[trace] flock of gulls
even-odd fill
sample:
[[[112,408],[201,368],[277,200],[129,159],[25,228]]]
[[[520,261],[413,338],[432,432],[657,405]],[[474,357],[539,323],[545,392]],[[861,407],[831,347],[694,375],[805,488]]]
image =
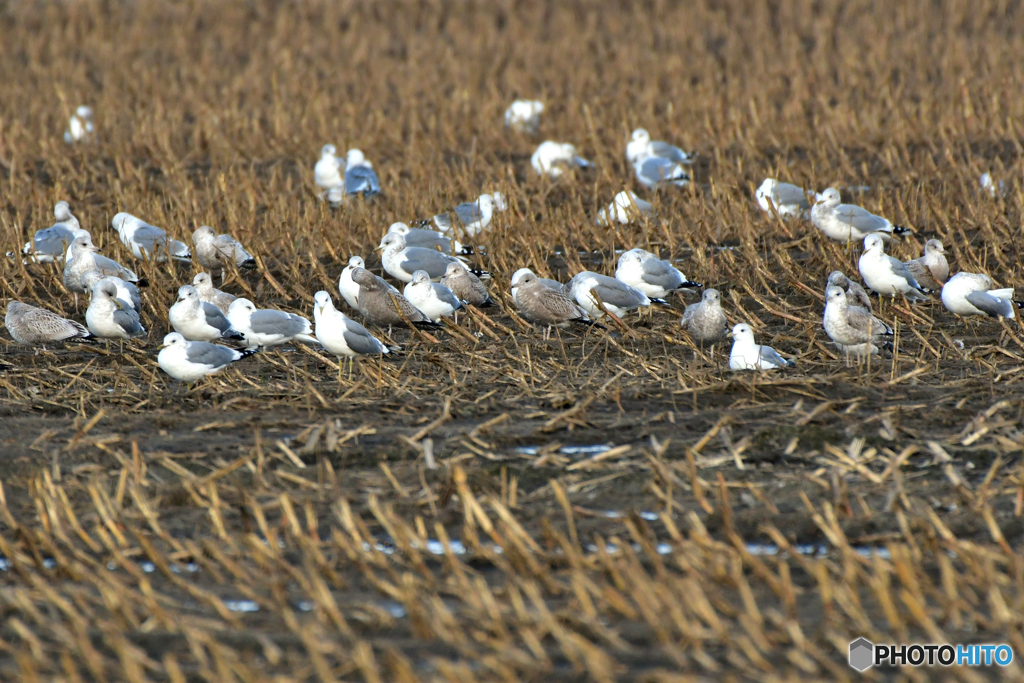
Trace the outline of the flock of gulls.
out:
[[[320,290],[314,296],[313,321],[288,311],[259,308],[251,301],[217,289],[213,278],[257,267],[258,261],[236,238],[203,225],[192,233],[190,246],[128,212],[116,213],[110,224],[133,257],[140,260],[194,262],[204,269],[180,289],[166,316],[173,332],[165,336],[157,360],[163,371],[176,380],[192,383],[266,348],[299,342],[318,345],[341,361],[366,356],[383,356],[399,349],[380,340],[367,327],[388,331],[397,326],[438,329],[442,318],[455,317],[468,307],[486,308],[495,305],[487,289],[491,275],[470,265],[475,249],[456,240],[481,237],[509,202],[502,193],[494,191],[418,222],[392,224],[378,246],[382,268],[402,289],[368,270],[362,256],[353,255],[339,275],[338,290],[348,309],[359,314],[362,324],[337,308],[330,292]],[[839,190],[831,187],[819,194],[769,178],[754,193],[759,207],[773,217],[809,220],[827,238],[841,243],[861,242],[864,247],[857,266],[863,285],[838,270],[827,275],[823,330],[846,358],[865,359],[891,347],[892,327],[874,313],[869,292],[918,303],[938,294],[947,309],[958,315],[1012,318],[1022,303],[1014,300],[1014,288],[996,288],[988,274],[960,272],[952,276],[941,240],[928,239],[922,257],[905,262],[886,254],[886,242],[909,231],[858,206],[842,203]],[[542,338],[548,340],[554,327],[620,325],[629,313],[657,304],[667,306],[673,293],[703,290],[697,302],[686,306],[680,323],[697,347],[707,348],[733,337],[728,366],[732,371],[785,369],[796,364],[769,346],[757,344],[750,324],[741,323],[729,328],[719,292],[687,278],[672,262],[636,247],[620,254],[613,277],[586,270],[565,283],[543,278],[525,267],[512,274],[509,291],[521,317],[542,328]],[[101,253],[64,200],[54,206],[55,224],[36,233],[20,252],[26,262],[63,264],[63,285],[78,306],[78,295],[89,296],[84,325],[44,308],[13,300],[6,304],[5,326],[17,343],[40,347],[58,342],[131,339],[147,335],[139,316],[146,279]],[[356,198],[368,199],[382,192],[378,176],[362,151],[350,148],[342,159],[333,144],[325,144],[312,174],[322,200],[337,208]],[[641,186],[652,190],[686,186],[695,157],[639,128],[628,138],[624,154]],[[548,140],[539,145],[530,162],[536,173],[552,178],[593,166],[572,144]],[[626,189],[596,215],[598,225],[641,223],[652,216],[652,204]],[[517,99],[504,114],[506,127],[531,134],[537,133],[544,103]],[[95,138],[92,109],[80,106],[71,118],[64,140],[73,145]]]

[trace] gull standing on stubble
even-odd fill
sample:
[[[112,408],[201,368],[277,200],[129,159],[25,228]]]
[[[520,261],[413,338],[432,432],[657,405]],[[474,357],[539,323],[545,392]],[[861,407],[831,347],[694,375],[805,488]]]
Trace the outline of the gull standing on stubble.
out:
[[[252,355],[259,349],[241,351],[206,342],[188,341],[180,333],[170,333],[164,337],[157,360],[160,367],[166,374],[179,381],[191,383],[211,374],[217,373],[232,363]]]
[[[843,289],[837,286],[831,285],[826,288],[826,303],[823,319],[823,326],[826,333],[840,351],[848,357],[862,358],[871,355],[877,355],[883,337],[893,337],[893,330],[884,321],[872,315],[868,309],[852,305]]]
[[[424,313],[416,308],[401,294],[396,291],[382,279],[363,268],[355,268],[352,272],[352,280],[360,287],[357,301],[358,309],[368,324],[378,327],[388,327],[408,323],[421,328],[435,328],[439,326],[430,320]]]
[[[339,358],[339,378],[341,370],[340,358],[345,357],[351,360],[359,356],[372,355],[379,356],[390,353],[390,348],[377,339],[364,327],[336,309],[329,293],[325,291],[320,291],[315,294],[314,317],[316,337],[327,351]]]
[[[233,329],[226,317],[215,305],[201,301],[197,289],[190,285],[184,285],[178,289],[178,299],[170,308],[168,314],[169,321],[174,330],[190,341],[202,341],[211,342],[218,339],[244,341],[244,335]]]
[[[728,324],[723,310],[721,306],[720,295],[716,289],[706,289],[703,294],[701,301],[687,306],[682,317],[680,324],[701,347],[713,345],[726,337],[728,330]]]
[[[795,367],[796,362],[783,358],[773,347],[756,344],[752,328],[746,323],[734,325],[731,335],[735,340],[730,352],[729,367],[731,371],[756,370],[771,370]]]
[[[859,271],[868,288],[879,294],[894,297],[898,294],[902,294],[912,301],[929,299],[903,262],[886,254],[884,250],[884,241],[879,234],[871,234],[864,238],[864,251],[858,261]]]
[[[826,284],[826,290],[832,285],[844,290],[847,296],[847,300],[852,304],[860,305],[868,311],[872,312],[872,304],[869,296],[866,290],[858,283],[850,279],[840,271],[832,271],[829,275]]]
[[[83,281],[83,276],[90,271],[95,271],[103,275],[109,275],[117,277],[127,282],[143,286],[147,283],[133,272],[111,259],[97,254],[99,250],[92,242],[88,235],[76,237],[69,248],[63,272],[63,283],[67,290],[74,293],[76,306],[78,294],[84,294],[92,290],[87,289]]]
[[[117,297],[117,290],[113,283],[102,280],[93,285],[91,300],[85,316],[90,333],[99,338],[124,340],[144,335],[146,331],[140,322],[138,314],[125,302]]]
[[[270,347],[284,344],[295,341],[302,341],[313,344],[319,343],[312,335],[312,328],[308,320],[295,314],[271,309],[257,309],[249,299],[239,298],[234,301],[229,308],[227,318],[233,329],[244,335],[248,348],[259,346]]]
[[[48,343],[75,340],[90,340],[93,336],[88,329],[76,321],[64,318],[50,311],[17,301],[10,301],[7,306],[4,324],[12,338],[18,343],[33,346],[44,346]]]
[[[117,231],[123,244],[132,251],[133,255],[138,259],[159,262],[167,261],[168,253],[172,259],[180,261],[190,261],[192,256],[191,251],[183,242],[169,238],[165,230],[149,224],[134,216],[121,211],[112,218],[111,224]]]
[[[877,234],[882,239],[889,240],[892,234],[907,234],[909,230],[892,224],[889,220],[871,213],[859,206],[840,204],[840,192],[835,188],[827,188],[811,209],[811,218],[814,225],[830,239],[841,242],[858,241],[872,234]]]
[[[516,273],[512,283],[513,299],[526,321],[546,326],[542,338],[547,340],[550,336],[551,327],[565,327],[572,323],[588,325],[593,325],[586,311],[574,301],[560,288],[554,289],[543,284],[537,276],[528,269],[522,269]]]

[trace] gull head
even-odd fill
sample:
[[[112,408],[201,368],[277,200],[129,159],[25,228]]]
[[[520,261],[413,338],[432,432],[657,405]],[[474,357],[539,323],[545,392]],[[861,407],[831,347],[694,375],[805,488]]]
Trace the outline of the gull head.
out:
[[[410,285],[418,286],[429,285],[430,281],[429,274],[423,270],[418,270],[413,273]]]
[[[401,222],[397,222],[389,225],[388,233],[392,233],[396,234],[407,235],[410,231],[410,227],[405,223]]]
[[[196,274],[193,280],[193,285],[203,287],[208,286],[212,286],[212,282],[211,278],[209,274],[204,272]]]
[[[250,317],[256,310],[255,305],[250,300],[243,298],[239,298],[232,302],[229,308],[229,316],[231,316],[237,312],[242,312],[246,318]]]
[[[125,212],[118,212],[113,218],[111,222],[112,227],[120,232],[126,228],[129,221],[134,218],[132,215]]]
[[[330,158],[336,156],[336,149],[335,145],[331,144],[327,144],[322,147],[321,154],[321,158]]]
[[[113,282],[103,279],[101,279],[94,284],[92,290],[92,295],[101,298],[116,299],[117,289]]]
[[[538,281],[537,277],[533,272],[528,269],[521,269],[514,274],[511,287],[510,292],[516,288],[519,287],[527,286]]]
[[[319,314],[324,312],[329,307],[333,308],[333,300],[328,292],[321,290],[314,295],[315,308],[315,312]]]
[[[211,238],[215,237],[215,233],[213,229],[209,226],[201,226],[194,231],[193,236],[194,240],[202,239]]]
[[[483,194],[479,196],[477,202],[479,207],[482,212],[490,210],[492,211],[494,207],[495,203],[493,196],[489,194]]]
[[[720,306],[720,294],[716,289],[710,288],[712,289],[706,289],[702,296],[702,302],[714,306]]]
[[[945,254],[944,247],[941,241],[936,239],[931,239],[926,242],[925,247],[925,253],[934,253]]]
[[[59,221],[64,221],[69,220],[72,216],[68,202],[63,200],[57,202],[54,207],[54,216]]]
[[[880,251],[884,250],[884,243],[882,237],[877,234],[869,234],[864,239],[863,245],[864,245],[865,252],[876,251]]]
[[[453,276],[457,274],[465,268],[460,262],[456,261],[451,261],[448,265],[445,272],[445,276]]]
[[[632,132],[631,137],[631,141],[636,142],[649,143],[651,139],[648,131],[642,128],[638,128]]]
[[[187,343],[186,339],[180,334],[176,332],[172,332],[164,337],[161,345],[159,348],[164,349],[162,348],[177,347],[175,346],[185,347]]]
[[[732,328],[731,335],[735,341],[742,342],[748,341],[752,343],[754,339],[753,331],[749,324],[741,323],[736,325]]]
[[[769,178],[764,180],[755,193],[755,196],[759,198],[762,197],[769,198],[773,196],[778,182],[774,178]]]
[[[365,156],[363,152],[356,148],[354,148],[347,151],[346,160],[347,165],[352,166],[363,164],[366,162]]]
[[[839,204],[841,200],[839,190],[831,187],[822,192],[818,197],[818,202],[827,206],[834,206]]]
[[[500,212],[508,209],[508,200],[502,192],[496,191],[490,194],[493,200],[494,209]]]
[[[188,285],[183,285],[178,290],[178,301],[197,300],[198,298],[198,293],[194,286]]]
[[[70,250],[73,255],[80,252],[97,252],[101,250],[93,244],[89,235],[81,235],[72,242],[70,246]]]
[[[528,268],[521,268],[514,273],[511,280],[511,287],[514,288],[520,285],[523,277],[527,275],[533,275],[532,270]]]
[[[82,105],[76,108],[76,116],[86,121],[91,120],[93,116],[92,108]]]
[[[639,264],[643,262],[646,252],[637,248],[629,250],[620,255],[617,265],[621,267],[626,264],[633,263]]]
[[[388,233],[383,238],[377,250],[385,249],[384,250],[400,251],[406,247],[406,241],[404,235],[396,233]]]
[[[352,255],[348,261],[348,266],[352,268],[362,268],[366,265],[362,257],[357,255]]]
[[[837,270],[830,273],[827,280],[826,287],[831,287],[829,286],[844,288],[849,285],[849,280],[845,274]]]
[[[829,286],[826,290],[826,303],[844,304],[846,300],[846,293],[841,287],[835,286]]]
[[[364,268],[358,267],[352,271],[352,280],[362,288],[371,291],[379,289],[379,284],[374,275]]]

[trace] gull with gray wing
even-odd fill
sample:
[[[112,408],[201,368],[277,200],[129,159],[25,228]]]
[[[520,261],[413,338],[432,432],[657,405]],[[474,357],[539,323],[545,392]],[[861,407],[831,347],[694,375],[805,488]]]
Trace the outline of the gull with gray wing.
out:
[[[796,362],[783,358],[776,350],[769,346],[759,345],[755,342],[753,331],[749,324],[742,323],[734,326],[731,333],[734,340],[730,353],[729,362],[730,371],[759,370],[771,370],[795,367]]]
[[[54,207],[54,215],[57,221],[54,225],[36,232],[31,242],[26,243],[22,250],[22,254],[34,261],[40,263],[47,263],[65,260],[65,256],[75,238],[82,236],[90,236],[89,231],[82,228],[77,218],[71,213],[68,202],[59,200]]]
[[[197,289],[189,284],[178,288],[178,299],[170,308],[168,314],[169,321],[174,330],[190,341],[205,341],[210,342],[220,339],[236,341],[245,341],[244,335],[233,329],[223,312],[213,304],[201,301]]]
[[[938,292],[949,278],[949,267],[942,242],[936,239],[931,239],[926,242],[923,257],[905,262],[907,268],[921,287],[923,292]]]
[[[641,291],[614,278],[590,271],[583,271],[572,278],[566,287],[568,295],[572,298],[594,319],[599,319],[607,312],[621,318],[630,310],[649,306],[651,302],[647,295]]]
[[[520,269],[513,278],[512,285],[513,298],[522,315],[527,321],[545,326],[543,336],[544,340],[550,337],[551,327],[565,327],[572,324],[594,325],[586,311],[567,295],[561,287],[557,289],[546,286],[530,269]]]
[[[165,230],[149,224],[134,216],[125,212],[120,212],[113,217],[111,225],[116,229],[123,244],[132,251],[133,255],[138,259],[160,262],[166,261],[168,253],[173,260],[190,262],[192,255],[190,249],[182,242],[169,238]]]
[[[869,289],[879,294],[894,297],[898,294],[902,294],[912,301],[929,299],[906,266],[902,261],[886,254],[884,250],[884,241],[879,234],[870,234],[864,238],[864,251],[858,260],[858,268],[863,280]]]
[[[146,331],[140,322],[139,316],[127,302],[117,298],[117,288],[112,282],[101,280],[93,286],[91,300],[85,316],[88,329],[94,336],[99,338],[124,340],[144,335]]]
[[[892,328],[865,308],[851,304],[846,292],[839,286],[831,285],[826,288],[826,303],[823,319],[823,326],[826,333],[840,351],[848,357],[861,358],[878,354],[883,337],[893,337]]]
[[[654,302],[668,306],[664,298],[670,293],[684,289],[695,289],[701,287],[700,283],[690,281],[667,260],[662,260],[652,253],[639,248],[634,248],[623,253],[618,259],[615,278],[620,281],[642,292]]]
[[[179,381],[191,383],[222,370],[232,363],[253,355],[259,349],[253,349],[242,351],[206,342],[186,340],[180,333],[170,333],[164,337],[157,360],[160,367],[166,374]]]
[[[226,316],[234,330],[244,335],[248,348],[259,346],[272,347],[296,341],[302,341],[313,344],[319,343],[312,335],[312,328],[308,320],[295,314],[271,309],[259,309],[248,299],[240,298],[233,301]]]
[[[994,283],[990,275],[961,272],[955,275],[944,284],[941,291],[941,298],[944,305],[949,311],[961,316],[981,315],[1011,319],[1016,317],[1015,308],[1024,308],[1024,304],[1014,301],[1014,288],[994,288]]]
[[[356,306],[364,318],[371,326],[386,327],[408,323],[417,327],[428,328],[439,327],[429,317],[415,307],[401,294],[397,292],[381,278],[372,274],[366,269],[357,267],[352,272],[352,281],[360,287]]]

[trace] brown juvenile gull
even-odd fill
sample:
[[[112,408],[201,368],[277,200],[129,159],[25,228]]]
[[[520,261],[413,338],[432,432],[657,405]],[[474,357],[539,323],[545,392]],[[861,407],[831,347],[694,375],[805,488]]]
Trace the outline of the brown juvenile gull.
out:
[[[476,307],[483,308],[492,306],[493,302],[489,295],[485,286],[480,279],[473,274],[461,263],[455,262],[449,264],[440,282],[447,287],[461,300]]]
[[[830,285],[838,287],[846,292],[848,301],[858,304],[869,311],[872,311],[872,304],[869,296],[866,290],[858,283],[850,279],[840,271],[832,271],[828,277],[826,285],[826,291]]]
[[[931,239],[926,242],[923,257],[905,262],[907,268],[921,287],[922,291],[931,292],[940,291],[949,277],[949,267],[942,242],[935,239]]]
[[[215,288],[212,283],[212,278],[210,274],[204,272],[196,275],[193,280],[193,285],[196,289],[199,295],[200,301],[212,304],[219,309],[226,315],[232,302],[237,298],[233,295]]]
[[[200,265],[213,271],[224,271],[226,265],[232,264],[236,267],[243,269],[254,269],[257,264],[252,255],[244,249],[242,245],[230,235],[224,234],[217,235],[210,226],[200,226],[192,235],[196,259]]]
[[[523,275],[533,272],[528,268],[521,268],[514,273],[511,280],[511,291],[514,302],[519,306],[518,295],[518,285]],[[555,280],[537,277],[538,281],[544,286],[550,289],[568,294],[566,287],[561,283]]]
[[[706,289],[703,294],[701,301],[687,306],[684,311],[681,321],[681,325],[700,346],[709,346],[724,339],[728,332],[727,321],[721,306],[720,295],[716,289]]]
[[[378,327],[389,327],[407,322],[417,327],[431,328],[440,326],[414,306],[401,294],[391,289],[385,281],[363,268],[356,267],[352,272],[352,280],[359,286],[358,309],[368,323]]]
[[[63,318],[53,312],[17,301],[12,301],[8,304],[5,319],[5,325],[12,338],[19,343],[33,346],[38,345],[42,346],[48,343],[78,339],[87,340],[93,337],[86,327],[75,321]]]
[[[873,316],[869,310],[850,304],[846,293],[839,286],[829,286],[826,291],[826,305],[823,318],[823,325],[827,335],[845,355],[860,358],[879,353],[878,344],[882,343],[882,337],[893,335],[893,330],[883,321]]]
[[[550,337],[551,326],[566,327],[571,323],[594,325],[584,309],[573,300],[562,290],[556,290],[544,285],[534,273],[528,271],[518,276],[516,283],[516,291],[513,298],[524,318],[528,321],[546,326],[543,336],[544,340]]]

